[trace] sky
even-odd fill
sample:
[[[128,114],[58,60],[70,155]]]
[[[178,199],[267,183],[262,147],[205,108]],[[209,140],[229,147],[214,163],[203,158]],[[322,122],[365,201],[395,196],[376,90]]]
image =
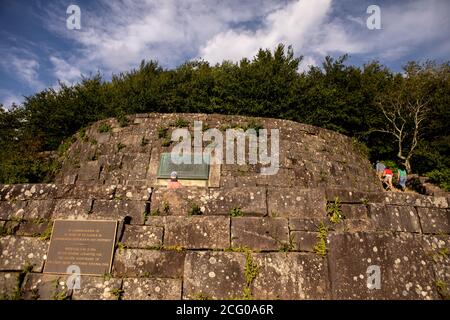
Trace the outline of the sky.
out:
[[[59,81],[70,85],[79,81],[82,75],[87,76],[100,72],[105,79],[110,79],[112,74],[128,71],[139,66],[142,60],[157,60],[164,68],[173,68],[189,60],[202,59],[214,64],[224,60],[239,61],[242,57],[252,58],[260,48],[274,49],[279,44],[292,45],[296,56],[304,56],[298,72],[307,71],[310,66],[320,65],[325,56],[350,55],[349,63],[361,66],[368,61],[377,60],[395,71],[401,71],[402,66],[409,60],[444,62],[450,60],[450,0],[228,0],[71,0],[0,0],[0,101],[6,109],[13,103],[21,104],[25,97],[49,87],[57,87]],[[77,5],[80,10],[80,29],[69,29],[66,24],[72,13],[65,12],[70,5]],[[371,4],[379,7],[380,29],[369,29],[366,22],[377,18],[373,11],[366,12]]]

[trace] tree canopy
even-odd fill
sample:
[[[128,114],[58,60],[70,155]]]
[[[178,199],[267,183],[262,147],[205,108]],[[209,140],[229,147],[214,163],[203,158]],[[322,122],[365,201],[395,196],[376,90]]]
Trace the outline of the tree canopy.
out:
[[[442,186],[450,186],[450,107],[450,63],[437,64],[433,62],[408,62],[401,73],[395,73],[376,60],[359,67],[348,65],[346,55],[336,58],[326,57],[320,67],[312,67],[306,72],[298,72],[302,57],[295,57],[292,48],[279,45],[274,51],[261,49],[252,60],[244,58],[237,63],[227,61],[214,65],[204,61],[189,61],[173,69],[164,69],[155,61],[142,61],[139,68],[123,73],[113,75],[111,81],[106,81],[97,73],[72,86],[60,83],[59,89],[49,88],[26,98],[23,105],[6,111],[0,108],[0,183],[34,182],[49,181],[55,170],[54,164],[46,159],[42,152],[56,150],[63,142],[80,129],[95,121],[109,117],[123,118],[126,114],[149,112],[192,112],[271,117],[292,120],[331,129],[355,138],[367,146],[371,161],[380,160],[408,161],[411,170],[420,174],[429,174]],[[396,115],[396,124],[405,122],[401,145],[386,113]],[[413,107],[414,103],[425,104],[421,111],[419,129],[415,130]]]

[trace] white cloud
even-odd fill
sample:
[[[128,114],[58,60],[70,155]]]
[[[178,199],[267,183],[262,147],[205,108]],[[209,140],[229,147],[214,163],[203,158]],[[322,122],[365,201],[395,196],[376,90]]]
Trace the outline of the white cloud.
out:
[[[74,51],[52,54],[50,59],[55,77],[69,83],[76,81],[81,73],[87,74],[100,70],[105,74],[122,72],[138,66],[142,59],[156,59],[165,66],[173,67],[191,58],[202,58],[213,63],[229,60],[238,61],[243,57],[252,58],[259,48],[274,48],[278,43],[292,44],[297,55],[304,55],[304,60],[298,69],[306,70],[312,65],[317,65],[325,56],[347,53],[360,56],[363,60],[380,59],[384,62],[403,60],[412,53],[428,53],[427,58],[448,57],[450,53],[447,32],[450,28],[448,15],[450,4],[447,0],[413,0],[406,2],[391,2],[381,5],[382,30],[368,30],[365,23],[368,16],[365,6],[361,6],[361,12],[345,10],[343,2],[336,0],[260,0],[248,1],[194,0],[190,1],[172,0],[129,0],[115,1],[101,0],[96,10],[81,6],[81,30],[66,30],[64,17],[59,16],[46,19],[51,23],[48,28],[73,42]],[[28,68],[21,75],[25,81],[35,78],[38,65],[28,62]],[[47,6],[49,17],[55,13],[51,6]]]
[[[17,54],[10,52],[2,52],[3,59],[0,62],[0,67],[12,77],[17,79],[24,83],[31,88],[35,90],[39,90],[43,88],[44,84],[39,80],[39,71],[40,65],[36,57],[29,56],[25,56]]]
[[[62,82],[69,85],[75,83],[80,77],[82,73],[80,69],[62,59],[52,55],[49,59],[53,66],[53,72],[55,77]]]

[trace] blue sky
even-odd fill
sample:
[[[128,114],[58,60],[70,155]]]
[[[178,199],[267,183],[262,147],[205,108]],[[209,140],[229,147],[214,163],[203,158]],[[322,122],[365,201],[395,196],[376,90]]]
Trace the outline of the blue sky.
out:
[[[338,56],[346,53],[350,54],[350,62],[358,65],[376,59],[398,72],[408,60],[435,60],[439,62],[450,60],[450,0],[402,0],[398,1],[358,0],[230,0],[127,0],[67,1],[45,0],[40,1],[0,0],[0,102],[7,108],[12,102],[20,103],[27,96],[49,87],[57,87],[58,81],[73,85],[81,76],[99,72],[108,80],[112,73],[124,72],[138,66],[142,59],[159,61],[166,68],[174,67],[187,60],[201,58],[214,63],[226,60],[238,61],[243,57],[252,57],[260,47],[273,49],[280,42],[293,45],[295,54],[304,56],[300,71],[308,70],[310,65],[319,65],[326,55]],[[66,26],[66,8],[72,4],[79,5],[81,12],[81,30],[69,30]],[[381,30],[369,30],[366,25],[368,5],[377,4],[381,11]]]

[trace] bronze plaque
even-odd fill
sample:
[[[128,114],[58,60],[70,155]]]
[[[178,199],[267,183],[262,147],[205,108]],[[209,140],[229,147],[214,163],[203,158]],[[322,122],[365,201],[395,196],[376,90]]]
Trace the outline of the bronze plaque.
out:
[[[92,220],[88,221],[72,220],[55,220],[54,225],[44,269],[44,273],[68,274],[74,271],[67,270],[69,266],[74,266],[78,268],[81,275],[102,275],[111,271],[111,267],[117,227],[117,221],[112,221]]]
[[[209,162],[209,157],[205,160],[202,154],[193,156],[200,157],[202,163],[198,164],[174,164],[171,160],[171,153],[162,153],[161,156],[157,174],[157,178],[164,179],[170,178],[170,173],[175,170],[178,174],[178,179],[201,180],[208,180],[210,167]]]

